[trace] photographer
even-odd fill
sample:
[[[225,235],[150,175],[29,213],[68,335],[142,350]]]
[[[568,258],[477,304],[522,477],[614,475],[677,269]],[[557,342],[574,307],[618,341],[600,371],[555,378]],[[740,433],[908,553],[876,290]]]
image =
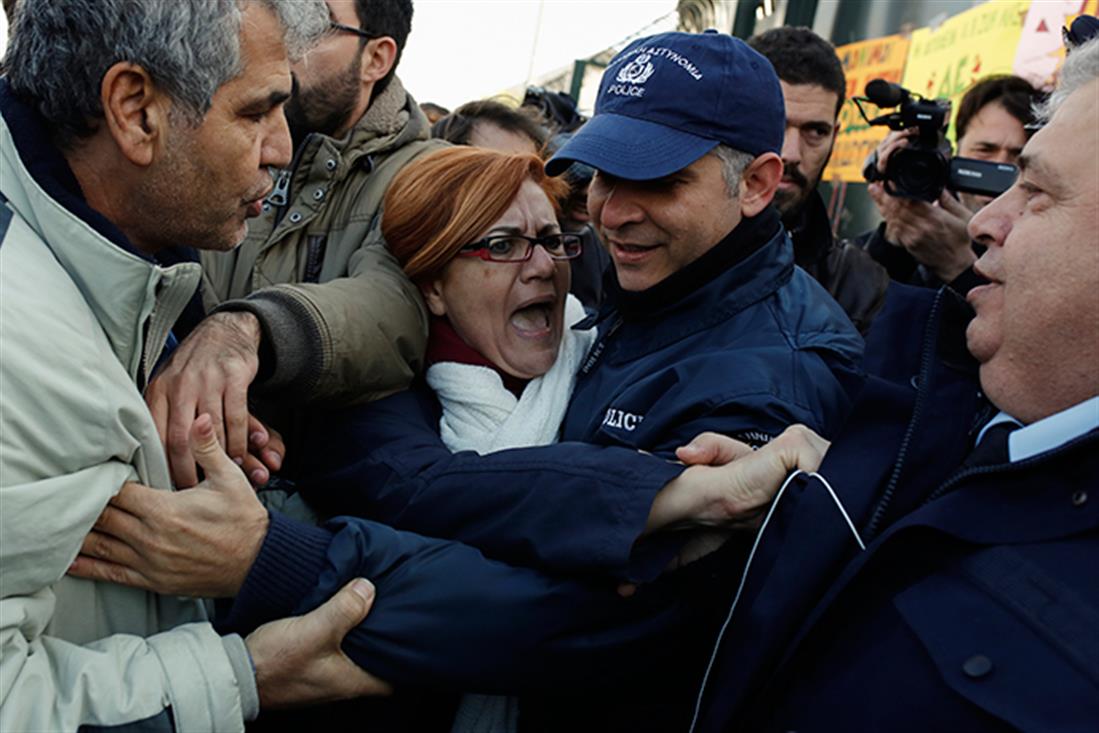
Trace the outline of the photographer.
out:
[[[869,253],[887,269],[892,279],[913,284],[936,287],[962,278],[956,285],[966,291],[972,277],[970,269],[977,256],[972,247],[967,228],[970,217],[990,201],[990,197],[944,191],[933,203],[890,195],[880,180],[869,184],[869,192],[884,220],[879,228],[858,238]],[[979,81],[963,97],[956,121],[958,156],[988,161],[1014,164],[1030,133],[1027,128],[1033,121],[1032,107],[1040,95],[1025,79],[1014,76],[995,76]],[[884,175],[890,157],[898,150],[908,146],[916,131],[911,129],[890,133],[877,149],[877,171]]]

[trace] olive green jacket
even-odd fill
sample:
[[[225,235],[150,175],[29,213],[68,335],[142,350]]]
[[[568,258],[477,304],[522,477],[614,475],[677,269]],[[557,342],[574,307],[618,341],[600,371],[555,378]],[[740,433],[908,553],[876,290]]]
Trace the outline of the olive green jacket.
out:
[[[278,393],[280,403],[336,405],[376,399],[406,387],[421,366],[427,331],[427,315],[417,288],[408,280],[384,245],[380,229],[382,203],[386,189],[398,171],[417,156],[446,144],[428,140],[428,123],[416,103],[395,77],[345,139],[337,140],[318,134],[310,135],[297,151],[291,168],[280,175],[260,217],[250,222],[249,234],[241,246],[230,252],[201,252],[205,278],[204,305],[210,310],[246,310],[258,316],[265,334],[260,374],[254,387],[261,394]]]

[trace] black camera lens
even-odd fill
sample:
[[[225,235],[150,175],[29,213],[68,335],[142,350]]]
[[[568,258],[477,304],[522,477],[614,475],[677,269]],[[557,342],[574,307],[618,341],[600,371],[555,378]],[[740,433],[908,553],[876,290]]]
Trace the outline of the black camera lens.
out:
[[[909,147],[894,152],[888,162],[885,177],[887,181],[887,189],[892,195],[932,202],[938,199],[947,183],[949,176],[949,159],[939,150],[930,150],[918,147]]]

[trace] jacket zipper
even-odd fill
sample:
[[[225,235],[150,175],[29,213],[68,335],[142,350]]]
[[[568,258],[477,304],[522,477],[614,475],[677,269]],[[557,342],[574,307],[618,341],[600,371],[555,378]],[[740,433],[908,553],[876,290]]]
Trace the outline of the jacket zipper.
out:
[[[323,266],[324,256],[326,251],[327,239],[326,235],[316,235],[307,237],[307,253],[306,264],[303,282],[310,283],[315,283],[319,282]]]
[[[313,133],[310,133],[294,153],[289,167],[281,170],[271,193],[267,198],[267,202],[276,207],[276,212],[274,224],[275,229],[281,223],[291,198],[291,179],[299,164],[302,155]]]
[[[921,360],[917,397],[912,416],[898,452],[897,458],[889,481],[865,528],[865,537],[867,541],[874,538],[895,493],[904,469],[909,448],[917,428],[921,422],[930,386],[931,368],[934,362],[932,350],[932,343],[940,331],[939,322],[943,291],[940,290],[935,299],[925,335]]]
[[[137,378],[139,391],[144,395],[145,389],[148,385],[150,375],[149,356],[149,333],[152,329],[152,325],[156,316],[156,309],[155,306],[149,317],[143,330],[143,337],[140,364],[140,372]]]
[[[693,714],[688,733],[694,733],[699,722],[705,695],[711,673],[728,627],[734,616],[757,552],[771,520],[789,485],[799,476],[815,479],[824,485],[853,535],[860,550],[865,551],[866,543],[854,526],[847,512],[834,490],[823,476],[815,472],[809,473],[796,469],[785,480],[774,497],[754,540],[744,567],[741,573],[737,589],[728,612],[715,640],[696,698]]]
[[[285,206],[288,200],[289,187],[291,174],[289,169],[283,169],[280,173],[275,183],[272,193],[267,197],[267,201],[272,205],[277,207],[281,207]]]

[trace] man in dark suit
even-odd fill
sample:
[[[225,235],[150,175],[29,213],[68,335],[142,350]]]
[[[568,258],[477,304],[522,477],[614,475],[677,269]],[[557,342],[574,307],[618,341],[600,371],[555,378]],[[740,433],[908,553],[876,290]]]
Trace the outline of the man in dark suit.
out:
[[[969,233],[988,249],[975,268],[990,284],[973,289],[967,299],[976,316],[946,288],[933,297],[899,289],[868,337],[866,367],[872,375],[851,419],[817,473],[798,476],[781,493],[763,525],[698,700],[694,730],[806,731],[1093,730],[1099,715],[1099,247],[1096,236],[1099,177],[1095,132],[1099,127],[1099,45],[1098,39],[1071,51],[1042,129],[1025,145],[1017,184],[974,217]],[[724,440],[711,436],[695,445],[697,459],[720,462]],[[1085,154],[1067,141],[1089,141]]]

